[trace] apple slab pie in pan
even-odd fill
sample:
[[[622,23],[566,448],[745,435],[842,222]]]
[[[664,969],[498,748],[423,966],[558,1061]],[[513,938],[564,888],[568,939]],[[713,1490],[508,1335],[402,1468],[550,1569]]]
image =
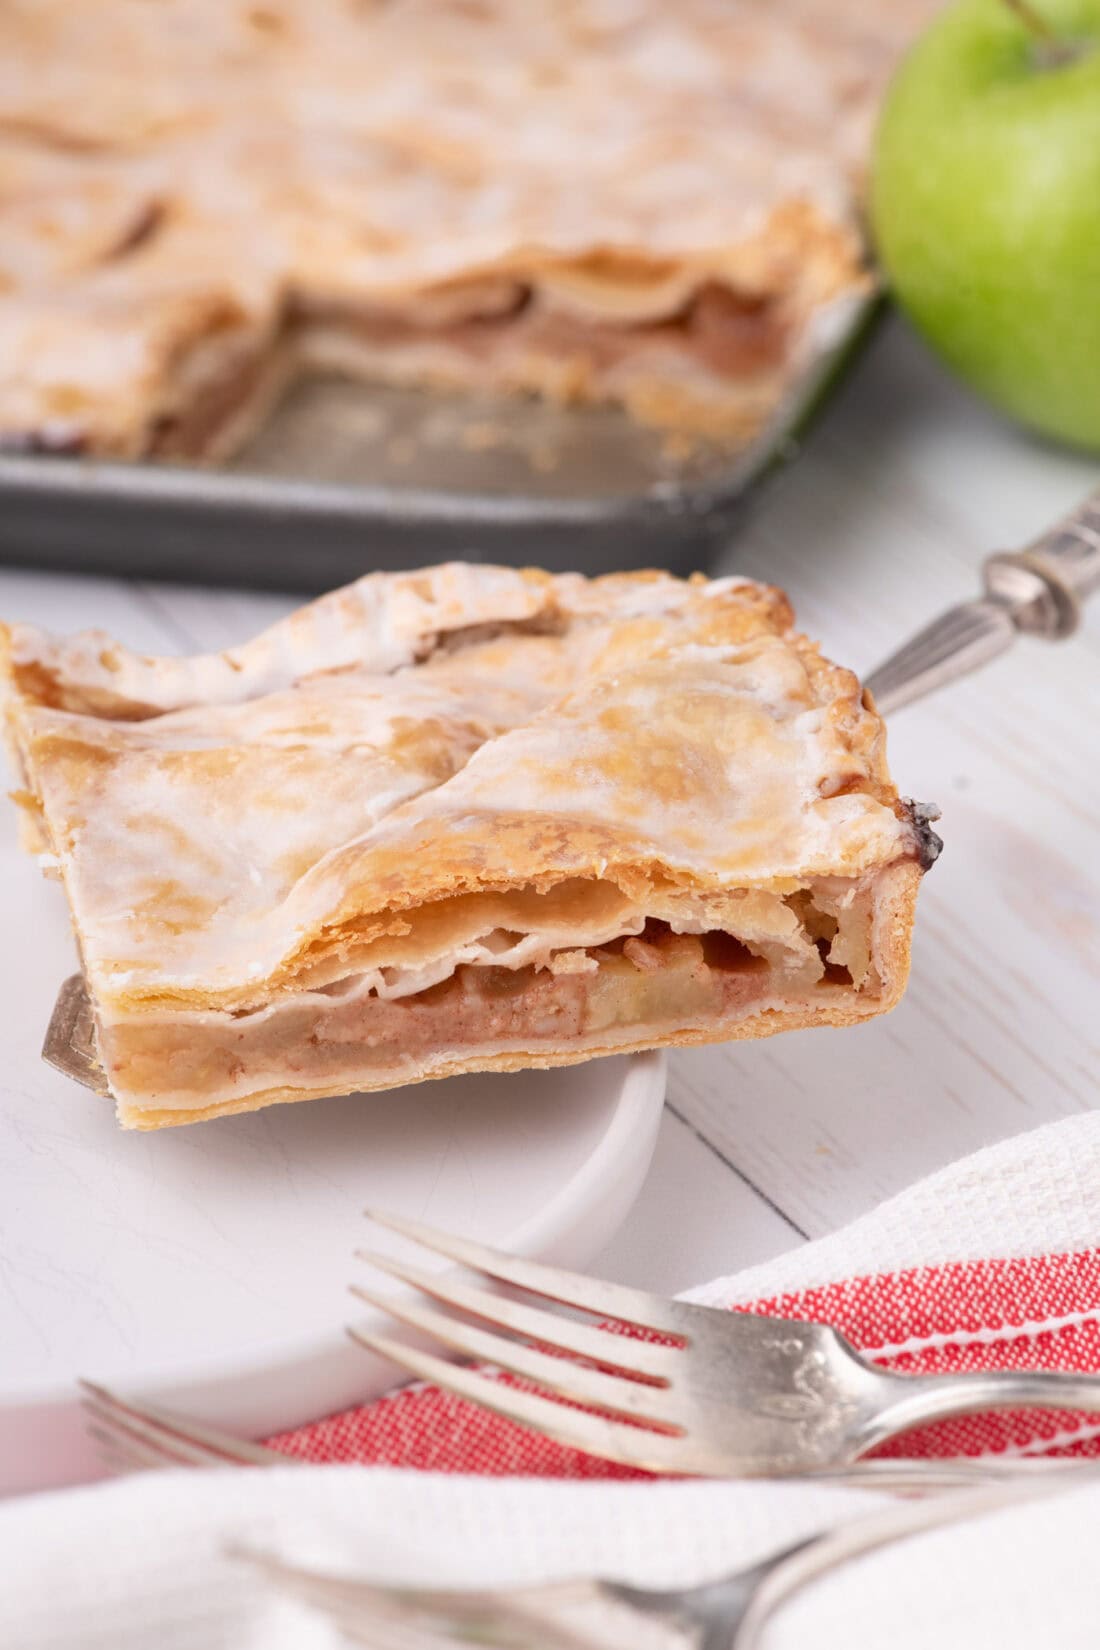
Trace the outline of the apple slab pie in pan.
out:
[[[238,449],[298,373],[321,368],[391,383],[516,391],[623,406],[640,421],[722,440],[740,440],[769,417],[797,372],[870,285],[858,205],[867,133],[885,77],[935,0],[896,0],[879,7],[843,0],[369,0],[9,0],[0,10],[0,441],[13,448],[132,458],[219,459]]]
[[[917,884],[939,846],[919,808],[899,800],[886,768],[883,725],[857,680],[796,632],[783,594],[750,581],[640,573],[598,579],[455,563],[405,575],[373,574],[302,609],[236,651],[184,659],[138,657],[95,631],[62,642],[22,624],[2,629],[7,734],[17,767],[28,843],[66,887],[93,1012],[96,1055],[124,1126],[154,1128],[316,1096],[394,1086],[463,1071],[550,1065],[658,1045],[768,1035],[789,1028],[857,1023],[891,1007],[904,989]]]

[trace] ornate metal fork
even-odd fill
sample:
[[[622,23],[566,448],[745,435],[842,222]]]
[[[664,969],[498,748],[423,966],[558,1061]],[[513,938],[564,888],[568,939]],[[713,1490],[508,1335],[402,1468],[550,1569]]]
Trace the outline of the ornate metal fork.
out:
[[[503,1650],[612,1650],[626,1643],[640,1650],[755,1650],[765,1626],[783,1603],[814,1580],[863,1554],[934,1528],[977,1518],[1005,1507],[1040,1498],[1100,1476],[1100,1463],[1090,1462],[978,1489],[883,1509],[791,1545],[754,1564],[701,1585],[672,1590],[635,1586],[600,1578],[546,1584],[538,1587],[468,1591],[394,1587],[297,1566],[266,1554],[243,1552],[277,1585],[325,1612],[350,1638],[379,1650],[413,1645],[409,1639],[385,1636],[386,1626],[443,1634],[447,1642],[496,1646]]]
[[[350,1638],[379,1650],[426,1650],[429,1644],[474,1642],[507,1650],[608,1650],[628,1642],[638,1650],[683,1650],[685,1639],[697,1650],[752,1650],[764,1625],[785,1600],[822,1574],[872,1549],[940,1525],[968,1519],[1100,1476],[1100,1464],[1074,1462],[1052,1467],[1016,1462],[1010,1470],[979,1462],[873,1461],[842,1472],[816,1474],[813,1481],[916,1492],[952,1488],[955,1493],[901,1503],[792,1544],[755,1563],[701,1585],[677,1589],[651,1589],[600,1578],[559,1581],[533,1586],[471,1589],[395,1586],[378,1580],[329,1574],[250,1549],[234,1549],[234,1555],[256,1564],[269,1580],[327,1614]],[[83,1382],[90,1425],[111,1467],[120,1471],[157,1467],[289,1466],[293,1459]]]
[[[865,679],[881,712],[887,714],[968,674],[1006,650],[1021,633],[1051,640],[1067,638],[1078,626],[1082,601],[1100,588],[1100,495],[1099,491],[1021,552],[990,555],[983,567],[985,590],[981,598],[950,609],[909,641]]]
[[[458,1355],[519,1377],[522,1386],[358,1325],[349,1330],[353,1338],[411,1373],[567,1446],[635,1468],[661,1473],[728,1477],[800,1474],[849,1466],[872,1448],[916,1425],[990,1409],[1042,1407],[1100,1413],[1100,1376],[1015,1371],[955,1376],[903,1376],[875,1366],[827,1325],[715,1309],[665,1298],[512,1256],[406,1219],[375,1212],[370,1218],[481,1276],[476,1284],[379,1254],[360,1251],[360,1257],[439,1305],[354,1285],[353,1294]],[[554,1311],[555,1305],[597,1316],[649,1338],[636,1338]],[[524,1292],[526,1300],[503,1295],[492,1286],[502,1284]]]

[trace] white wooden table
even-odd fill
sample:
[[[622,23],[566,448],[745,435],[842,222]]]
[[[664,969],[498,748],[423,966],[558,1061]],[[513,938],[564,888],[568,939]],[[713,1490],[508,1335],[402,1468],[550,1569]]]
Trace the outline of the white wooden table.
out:
[[[758,1261],[844,1223],[921,1175],[985,1144],[1100,1102],[1100,602],[1069,644],[1021,643],[1012,654],[945,695],[900,713],[891,729],[891,763],[902,792],[942,805],[946,850],[922,893],[911,983],[904,1004],[886,1020],[855,1030],[799,1033],[764,1042],[681,1052],[672,1061],[668,1110],[651,1176],[630,1218],[592,1270],[669,1292]],[[1045,449],[1006,428],[947,380],[898,324],[882,332],[794,467],[768,493],[727,554],[727,566],[785,586],[804,627],[843,663],[866,670],[940,608],[976,593],[978,564],[986,550],[1020,544],[1099,482],[1100,465]],[[288,598],[50,576],[0,568],[0,612],[63,631],[98,624],[149,652],[207,650],[240,641],[294,605]]]

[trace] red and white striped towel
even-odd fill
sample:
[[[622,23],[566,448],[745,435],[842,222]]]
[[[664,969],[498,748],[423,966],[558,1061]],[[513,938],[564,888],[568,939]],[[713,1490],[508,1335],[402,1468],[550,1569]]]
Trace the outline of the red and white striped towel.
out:
[[[259,1546],[329,1571],[441,1586],[518,1583],[594,1572],[663,1587],[690,1584],[753,1562],[765,1553],[885,1505],[880,1494],[789,1482],[603,1482],[614,1470],[539,1441],[429,1389],[405,1389],[368,1407],[315,1424],[276,1442],[309,1461],[378,1463],[367,1468],[326,1465],[257,1472],[164,1473],[0,1504],[0,1642],[39,1650],[339,1650],[339,1636],[320,1617],[274,1594],[230,1549]],[[1100,1371],[1100,1112],[1065,1121],[977,1155],[933,1177],[833,1237],[695,1292],[706,1303],[827,1318],[873,1355],[899,1368],[952,1370],[1022,1365]],[[890,1650],[997,1646],[997,1650],[1095,1650],[1100,1641],[1100,1583],[1094,1540],[1100,1524],[1100,1483],[1091,1479],[1048,1498],[890,1546],[826,1577],[787,1604],[767,1630],[766,1650],[849,1650],[853,1644],[889,1645]],[[1100,1418],[1027,1414],[952,1423],[905,1441],[915,1451],[1096,1453]],[[630,1650],[653,1642],[631,1628]]]
[[[908,1373],[958,1372],[1029,1367],[1100,1372],[1100,1114],[1085,1114],[1010,1140],[946,1168],[841,1231],[770,1262],[697,1289],[688,1297],[712,1305],[830,1322],[883,1365]],[[447,1472],[598,1478],[639,1476],[539,1438],[431,1387],[414,1387],[271,1440],[275,1447],[313,1462],[364,1462]],[[940,1423],[886,1446],[889,1454],[1100,1453],[1100,1418],[1030,1411]]]

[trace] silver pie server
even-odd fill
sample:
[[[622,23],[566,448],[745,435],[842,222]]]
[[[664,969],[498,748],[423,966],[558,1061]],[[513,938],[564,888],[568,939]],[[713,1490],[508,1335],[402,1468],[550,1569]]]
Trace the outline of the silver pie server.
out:
[[[1100,588],[1100,495],[1099,491],[1021,551],[992,554],[982,565],[984,592],[977,599],[952,607],[917,634],[864,679],[880,712],[887,715],[965,676],[1006,651],[1021,633],[1050,641],[1068,638],[1079,625],[1083,601]]]

